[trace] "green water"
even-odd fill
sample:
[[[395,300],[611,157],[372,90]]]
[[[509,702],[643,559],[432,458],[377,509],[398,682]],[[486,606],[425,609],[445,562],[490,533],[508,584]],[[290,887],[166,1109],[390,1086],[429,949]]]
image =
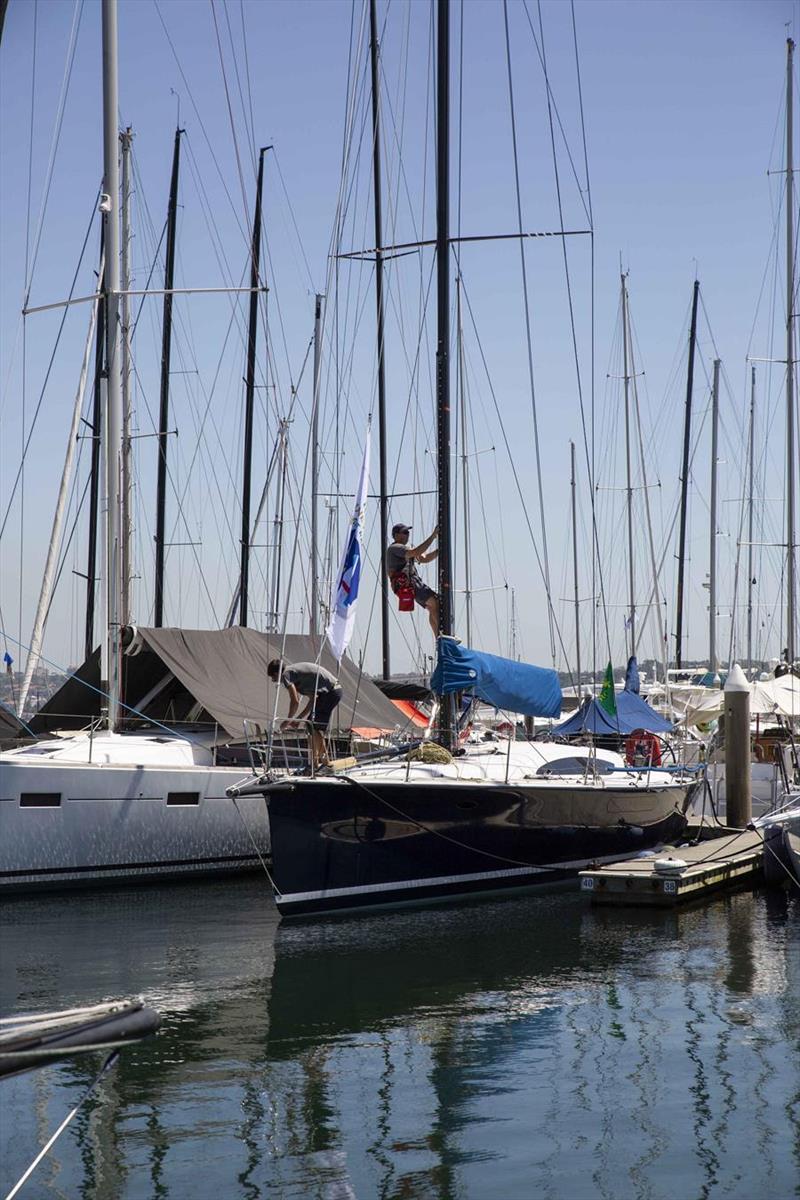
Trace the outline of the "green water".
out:
[[[778,892],[730,896],[690,913],[596,911],[574,892],[281,926],[260,878],[235,882],[14,900],[0,914],[0,1007],[7,1012],[41,1010],[140,994],[163,1014],[160,1034],[127,1050],[23,1190],[21,1197],[111,1200],[267,1198],[499,1198],[689,1200],[708,1197],[749,1200],[800,1196],[800,899]],[[100,1064],[96,1055],[0,1083],[0,1184],[11,1185],[76,1101]]]

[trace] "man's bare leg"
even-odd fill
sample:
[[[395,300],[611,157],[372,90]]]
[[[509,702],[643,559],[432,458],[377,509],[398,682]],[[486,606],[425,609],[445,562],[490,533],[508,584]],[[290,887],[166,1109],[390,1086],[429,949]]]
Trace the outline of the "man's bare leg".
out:
[[[428,612],[429,621],[434,637],[438,639],[439,633],[439,612],[438,599],[435,597],[430,597],[426,602],[425,606]]]
[[[323,735],[316,729],[312,731],[312,742],[313,764],[315,768],[327,764],[327,757]]]

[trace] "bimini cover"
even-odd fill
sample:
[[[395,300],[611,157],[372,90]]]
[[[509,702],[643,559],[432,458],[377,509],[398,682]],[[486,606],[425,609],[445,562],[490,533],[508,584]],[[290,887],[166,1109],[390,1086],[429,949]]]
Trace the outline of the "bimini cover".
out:
[[[625,736],[640,728],[657,734],[670,732],[673,728],[672,723],[657,712],[640,696],[630,691],[624,690],[616,694],[616,715],[609,714],[596,698],[588,698],[568,720],[555,727],[552,732],[557,736],[572,736],[586,733]]]
[[[561,712],[562,695],[557,672],[469,649],[450,638],[440,638],[438,642],[438,661],[430,682],[432,691],[439,695],[462,691],[471,691],[480,699],[496,707],[527,715],[556,718]]]

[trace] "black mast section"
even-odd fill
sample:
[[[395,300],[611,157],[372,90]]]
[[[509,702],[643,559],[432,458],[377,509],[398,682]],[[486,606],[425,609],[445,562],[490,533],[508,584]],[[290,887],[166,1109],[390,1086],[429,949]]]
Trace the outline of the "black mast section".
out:
[[[105,327],[105,271],[98,281],[98,288],[101,298],[98,302],[95,337],[95,362],[91,435],[92,440],[90,466],[89,515],[87,570],[85,645],[84,657],[87,661],[95,650],[94,630],[96,577],[97,573],[97,546],[101,440],[102,382],[104,367]],[[104,246],[104,222],[101,222],[100,257],[102,262]]]
[[[680,668],[682,664],[682,648],[686,536],[691,430],[691,417],[699,290],[699,281],[694,281],[690,330],[684,431],[683,458],[681,481],[680,529],[679,536],[676,635],[676,650],[675,659],[676,667]]]
[[[183,130],[177,128],[175,136],[167,220],[166,253],[163,314],[160,398],[156,516],[156,551],[154,605],[154,627],[163,626],[164,592],[165,519],[167,469],[167,449],[169,410],[170,365],[172,333],[173,288],[180,151],[180,138]]]
[[[249,320],[247,348],[243,466],[239,624],[245,627],[248,623],[248,601],[252,454],[255,381],[256,343],[258,316],[259,276],[261,239],[261,221],[264,154],[271,147],[261,147],[259,155],[256,196],[251,243],[251,267]]]
[[[437,265],[437,341],[436,364],[438,509],[438,540],[439,636],[452,636],[450,473],[451,464],[449,350],[450,342],[449,215],[449,0],[437,0],[437,175],[436,249]],[[440,728],[443,741],[450,742],[452,725],[449,701],[443,700],[441,707]]]
[[[376,0],[370,0],[370,7],[373,150],[373,183],[374,203],[376,308],[377,316],[379,473],[380,508],[382,673],[384,679],[390,679],[389,597],[386,558],[388,539],[387,448],[386,425],[383,262],[382,187],[380,125],[380,84],[378,58],[379,53]]]

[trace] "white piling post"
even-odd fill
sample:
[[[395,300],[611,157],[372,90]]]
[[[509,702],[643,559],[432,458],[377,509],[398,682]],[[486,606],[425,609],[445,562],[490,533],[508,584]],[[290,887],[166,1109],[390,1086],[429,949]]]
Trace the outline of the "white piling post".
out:
[[[726,822],[729,827],[744,828],[752,817],[751,763],[750,746],[750,687],[740,665],[735,663],[729,674],[724,688],[725,716]]]

